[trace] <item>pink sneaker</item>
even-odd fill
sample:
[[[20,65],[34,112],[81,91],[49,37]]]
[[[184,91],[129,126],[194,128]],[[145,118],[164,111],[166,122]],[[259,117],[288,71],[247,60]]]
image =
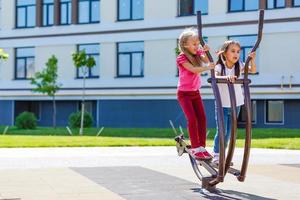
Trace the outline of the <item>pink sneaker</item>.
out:
[[[197,160],[204,160],[211,159],[209,158],[206,156],[205,156],[204,152],[202,152],[200,147],[196,148],[194,148],[190,149],[190,153],[193,158]]]
[[[207,159],[203,152],[198,152],[194,154],[194,159],[199,160],[206,160]]]
[[[207,156],[207,159],[210,159],[214,157],[203,147],[199,147],[201,148],[201,153],[202,151],[206,158]]]

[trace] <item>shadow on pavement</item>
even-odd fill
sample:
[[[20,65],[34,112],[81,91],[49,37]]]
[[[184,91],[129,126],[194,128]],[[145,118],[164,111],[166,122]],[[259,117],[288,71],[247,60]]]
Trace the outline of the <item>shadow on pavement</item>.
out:
[[[199,193],[201,196],[202,197],[206,199],[217,200],[277,200],[273,198],[264,197],[252,194],[241,192],[229,190],[224,190],[216,189],[219,191],[216,193],[212,193],[204,189],[200,188],[191,188],[192,191],[196,193]]]

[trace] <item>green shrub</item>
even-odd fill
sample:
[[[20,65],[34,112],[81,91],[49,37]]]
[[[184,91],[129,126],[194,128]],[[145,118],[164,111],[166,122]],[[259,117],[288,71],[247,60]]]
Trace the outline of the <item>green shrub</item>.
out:
[[[21,113],[16,117],[16,121],[15,123],[18,129],[35,129],[37,125],[37,119],[34,114],[35,113],[27,112],[23,112]]]
[[[79,112],[73,113],[69,116],[69,126],[73,128],[80,128],[81,118],[81,111],[77,111]],[[84,122],[83,127],[92,127],[93,123],[93,119],[92,115],[89,112],[85,112],[84,115]]]

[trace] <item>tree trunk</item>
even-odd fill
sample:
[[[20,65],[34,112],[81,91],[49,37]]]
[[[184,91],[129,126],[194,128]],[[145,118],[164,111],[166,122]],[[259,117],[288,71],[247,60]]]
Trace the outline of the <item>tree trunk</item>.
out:
[[[80,133],[78,134],[83,135],[83,131],[84,119],[85,103],[85,87],[86,73],[87,73],[86,70],[86,68],[83,74],[83,92],[82,96],[81,111],[81,120],[80,129]]]
[[[52,115],[53,121],[53,128],[56,128],[56,106],[55,95],[53,95],[53,117]]]
[[[81,106],[81,118],[80,131],[80,135],[83,135],[83,131],[84,117],[84,112],[85,106],[84,101],[82,101]]]

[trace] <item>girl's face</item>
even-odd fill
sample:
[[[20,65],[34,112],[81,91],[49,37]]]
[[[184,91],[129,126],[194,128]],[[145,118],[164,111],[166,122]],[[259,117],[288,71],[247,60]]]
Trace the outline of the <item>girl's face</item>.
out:
[[[198,38],[196,37],[189,37],[187,41],[185,47],[191,54],[196,55],[197,52],[199,48],[200,43]]]
[[[240,46],[236,44],[233,44],[229,45],[229,46],[227,50],[224,54],[225,58],[226,58],[226,62],[229,62],[226,64],[234,64],[239,61],[240,55]]]

